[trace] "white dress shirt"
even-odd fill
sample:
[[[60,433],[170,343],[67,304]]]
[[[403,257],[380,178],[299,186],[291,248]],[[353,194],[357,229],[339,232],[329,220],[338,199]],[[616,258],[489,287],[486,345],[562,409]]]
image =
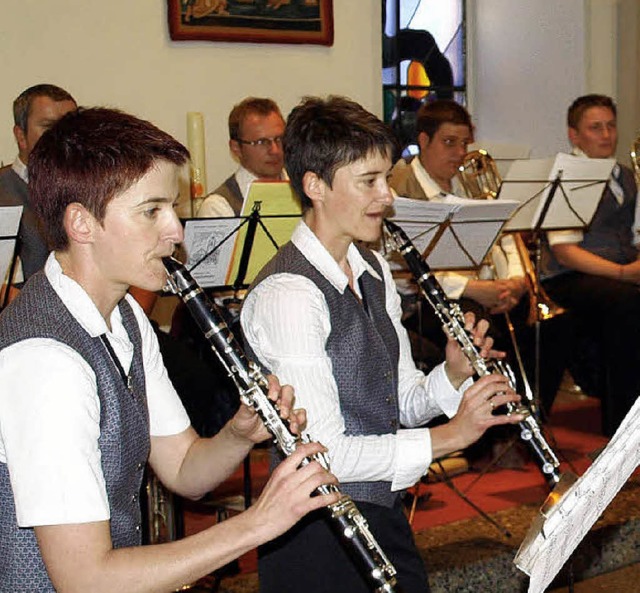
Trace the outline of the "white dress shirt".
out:
[[[75,350],[52,339],[30,339],[13,344],[0,352],[0,462],[8,463],[18,522],[21,527],[56,524],[80,523],[110,519],[110,515],[98,444],[100,433],[100,405],[94,371]],[[178,434],[189,426],[189,420],[182,404],[168,378],[159,350],[157,339],[143,311],[133,298],[126,295],[140,327],[151,436]],[[93,337],[106,334],[125,372],[129,371],[133,356],[133,347],[123,326],[119,309],[115,308],[111,315],[111,331],[91,299],[79,284],[63,274],[53,252],[45,264],[45,272],[53,288],[82,327]]]
[[[325,349],[326,342],[331,330],[329,311],[323,294],[311,280],[299,275],[283,273],[273,275],[261,282],[246,298],[241,313],[241,322],[245,337],[260,361],[279,377],[281,383],[294,385],[297,406],[307,409],[308,431],[311,437],[328,447],[332,471],[342,482],[365,481],[391,481],[393,491],[411,486],[426,472],[432,459],[429,429],[401,429],[395,434],[347,436],[331,361]],[[443,413],[451,417],[457,412],[463,389],[456,391],[449,382],[442,364],[426,376],[414,366],[406,332],[400,321],[401,311],[400,301],[387,263],[376,253],[381,264],[386,293],[386,308],[398,335],[400,351],[398,375],[400,421],[405,426],[418,426]],[[341,293],[348,289],[348,279],[337,263],[306,224],[301,220],[292,236],[292,242],[322,275]],[[359,291],[357,279],[366,271],[379,278],[352,243],[346,257],[353,273],[355,290]]]

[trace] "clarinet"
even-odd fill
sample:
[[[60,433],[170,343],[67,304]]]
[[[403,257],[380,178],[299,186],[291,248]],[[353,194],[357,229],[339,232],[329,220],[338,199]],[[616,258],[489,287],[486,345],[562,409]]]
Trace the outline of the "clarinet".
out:
[[[309,442],[309,437],[296,435],[291,432],[286,422],[279,415],[277,407],[268,397],[268,381],[256,363],[247,359],[242,348],[226,324],[223,316],[216,304],[210,300],[181,262],[166,256],[163,261],[168,277],[168,290],[178,295],[188,309],[213,350],[236,385],[242,402],[256,411],[272,436],[277,449],[286,456],[290,456],[300,442]],[[338,493],[340,497],[336,503],[328,506],[329,516],[358,565],[365,574],[376,593],[394,593],[396,584],[396,570],[382,550],[370,531],[366,520],[348,495],[342,494],[336,485],[322,485],[315,491],[320,494]],[[304,461],[304,466],[314,459],[329,471],[329,466],[326,455],[316,454]]]
[[[483,358],[473,343],[471,335],[465,328],[463,312],[458,304],[450,301],[446,296],[441,286],[407,235],[397,224],[385,219],[384,223],[391,248],[398,251],[403,257],[423,294],[444,326],[457,342],[477,375],[481,377],[496,373],[506,376],[512,388],[516,388],[513,372],[508,365],[499,360]],[[535,417],[527,407],[510,402],[506,406],[508,414],[521,414],[525,417],[519,423],[521,440],[529,446],[540,469],[551,487],[560,481],[559,460],[545,438]]]

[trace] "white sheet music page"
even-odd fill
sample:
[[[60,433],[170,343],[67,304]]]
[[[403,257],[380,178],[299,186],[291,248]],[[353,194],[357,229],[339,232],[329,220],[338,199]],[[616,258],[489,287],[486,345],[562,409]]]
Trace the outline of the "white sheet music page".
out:
[[[551,509],[539,529],[534,525],[523,543],[514,560],[515,565],[530,576],[528,593],[543,593],[590,529],[640,463],[640,397],[638,399],[606,447],[586,472]]]
[[[0,278],[5,281],[13,258],[18,230],[23,208],[23,206],[9,206],[0,208]]]
[[[503,225],[518,205],[516,201],[502,200],[474,200],[445,194],[441,199],[421,200],[397,197],[394,204],[395,213],[392,219],[400,225],[412,241],[417,250],[423,255],[443,223],[448,220],[450,224],[442,234],[430,253],[426,254],[426,261],[433,270],[447,270],[475,268],[480,265],[497,238]]]
[[[186,266],[190,269],[199,262],[201,262],[192,272],[192,276],[201,286],[206,288],[224,286],[234,246],[234,236],[229,239],[223,244],[216,248],[220,243],[238,227],[241,219],[235,218],[206,218],[202,219],[190,219],[186,221],[183,245],[187,254]]]
[[[594,215],[608,179],[615,164],[615,159],[592,159],[559,152],[554,158],[519,160],[514,161],[502,183],[498,199],[517,200],[520,204],[514,215],[505,226],[505,230],[529,230],[535,228],[540,218],[546,200],[551,190],[553,182],[560,172],[560,184],[553,195],[541,227],[546,230],[558,229],[583,228],[589,224]]]

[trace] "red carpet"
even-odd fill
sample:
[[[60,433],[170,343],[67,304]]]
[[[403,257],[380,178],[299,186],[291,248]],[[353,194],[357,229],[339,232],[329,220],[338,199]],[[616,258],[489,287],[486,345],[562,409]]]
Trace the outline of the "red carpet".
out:
[[[606,439],[599,435],[599,402],[594,398],[575,395],[569,392],[561,392],[554,406],[547,430],[547,438],[562,463],[561,468],[563,472],[569,470],[581,475],[591,463],[590,454],[606,444]],[[530,462],[518,470],[495,468],[478,478],[479,473],[469,472],[453,477],[451,482],[483,511],[490,513],[524,504],[542,504],[548,492],[548,486],[534,462]],[[477,516],[477,512],[449,487],[442,483],[430,483],[420,486],[420,494],[427,494],[428,500],[416,510],[412,526],[415,531]],[[187,504],[185,511],[185,531],[187,535],[201,530],[215,523],[217,519],[217,508],[214,502],[204,504]],[[268,466],[265,449],[252,452],[251,474],[254,496],[258,495],[267,478]],[[215,500],[231,496],[239,497],[242,492],[243,474],[241,468],[215,492]],[[241,558],[240,564],[242,572],[256,570],[256,555],[255,550]]]

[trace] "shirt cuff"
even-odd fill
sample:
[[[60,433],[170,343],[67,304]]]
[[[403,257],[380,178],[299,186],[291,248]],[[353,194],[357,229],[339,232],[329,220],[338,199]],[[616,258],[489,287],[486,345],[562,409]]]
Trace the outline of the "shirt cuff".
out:
[[[432,449],[429,429],[402,429],[396,432],[395,447],[396,467],[391,487],[394,492],[411,487],[427,472],[432,459]]]
[[[464,391],[473,384],[473,379],[470,378],[464,381],[460,388],[456,390],[449,380],[445,368],[445,363],[441,363],[432,370],[431,375],[433,382],[433,389],[438,405],[442,411],[448,418],[452,418],[457,412]]]
[[[549,231],[547,234],[547,239],[550,245],[573,243],[574,244],[581,243],[584,237],[583,233],[578,230],[560,230],[558,231]]]
[[[460,299],[470,278],[466,276],[453,272],[442,272],[435,274],[436,278],[441,285],[446,295],[450,299]]]

